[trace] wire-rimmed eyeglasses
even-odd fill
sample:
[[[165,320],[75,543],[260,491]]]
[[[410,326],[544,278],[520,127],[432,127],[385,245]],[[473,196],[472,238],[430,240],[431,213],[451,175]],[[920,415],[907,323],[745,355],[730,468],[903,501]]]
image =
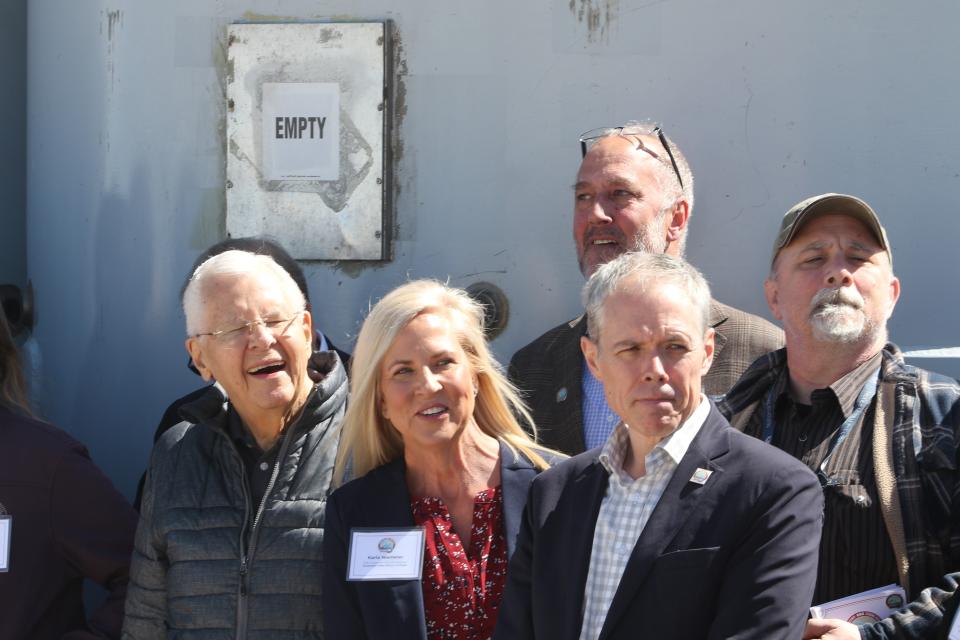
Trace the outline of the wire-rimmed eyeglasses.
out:
[[[256,327],[262,326],[276,338],[285,334],[294,321],[302,316],[302,311],[291,317],[280,319],[260,319],[242,324],[236,327],[209,332],[195,333],[194,337],[210,336],[225,346],[235,346],[246,343],[253,334]]]
[[[613,135],[632,138],[636,141],[637,150],[642,150],[659,160],[661,156],[645,145],[639,136],[656,136],[667,154],[681,188],[684,188],[683,180],[669,143],[660,125],[648,124],[639,124],[637,125],[626,125],[618,127],[609,127],[594,129],[580,135],[579,140],[583,158],[591,146],[599,139]]]

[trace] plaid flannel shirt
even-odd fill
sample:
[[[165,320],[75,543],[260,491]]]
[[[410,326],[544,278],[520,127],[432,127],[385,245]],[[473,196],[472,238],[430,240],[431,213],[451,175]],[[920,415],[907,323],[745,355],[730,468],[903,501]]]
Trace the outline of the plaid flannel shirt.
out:
[[[894,476],[895,484],[888,500],[881,499],[884,508],[894,519],[887,524],[901,573],[901,584],[910,596],[918,598],[893,618],[860,630],[863,638],[926,638],[943,623],[943,611],[936,603],[944,598],[922,590],[942,581],[949,572],[960,571],[960,383],[953,379],[905,364],[899,349],[893,343],[884,346],[876,405],[874,432],[880,429],[889,445],[887,452],[874,452],[877,475]],[[741,379],[719,403],[718,407],[736,429],[743,431],[752,420],[760,420],[759,408],[767,391],[786,368],[786,348],[762,356],[746,371]],[[914,635],[883,635],[884,628],[908,630]],[[889,462],[890,468],[882,467],[885,460]]]

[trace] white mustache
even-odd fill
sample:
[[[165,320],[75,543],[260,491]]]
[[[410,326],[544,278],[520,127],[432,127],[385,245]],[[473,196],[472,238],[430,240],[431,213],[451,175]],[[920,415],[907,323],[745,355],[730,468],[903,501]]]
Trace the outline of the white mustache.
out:
[[[863,298],[857,290],[851,287],[843,287],[839,288],[825,288],[818,291],[811,301],[811,314],[817,313],[831,307],[848,306],[858,310],[862,309],[865,303]]]

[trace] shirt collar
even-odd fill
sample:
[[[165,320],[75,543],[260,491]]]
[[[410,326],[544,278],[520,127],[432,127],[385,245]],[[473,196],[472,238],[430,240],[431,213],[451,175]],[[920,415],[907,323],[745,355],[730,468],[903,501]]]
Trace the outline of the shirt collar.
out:
[[[679,428],[659,442],[648,456],[654,454],[657,449],[662,449],[677,465],[682,460],[693,440],[703,425],[710,411],[710,402],[701,394],[700,403],[695,411],[681,424]],[[599,456],[599,461],[609,473],[614,474],[622,470],[627,449],[630,445],[628,431],[629,427],[621,421],[611,434],[603,446]]]
[[[662,447],[677,464],[682,460],[694,438],[698,434],[710,411],[710,402],[702,394],[699,406],[675,432],[656,445]]]
[[[882,350],[825,388],[833,392],[845,418],[850,416],[854,410],[859,394],[869,378],[877,372],[881,364],[882,356]],[[786,367],[777,382],[775,395],[778,399],[784,396],[789,397],[789,371]]]
[[[879,369],[881,357],[881,351],[829,386],[834,392],[843,411],[844,417],[849,417],[855,408],[856,401],[863,387],[871,376]]]
[[[321,331],[317,330],[315,332],[315,350],[320,351],[329,351],[330,349],[329,344],[324,335]]]

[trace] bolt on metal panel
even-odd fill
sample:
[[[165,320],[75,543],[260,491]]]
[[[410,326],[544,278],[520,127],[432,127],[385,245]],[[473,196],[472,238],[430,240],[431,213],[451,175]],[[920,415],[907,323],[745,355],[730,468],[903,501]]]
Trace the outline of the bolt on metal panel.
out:
[[[387,128],[385,97],[387,24],[379,23],[239,24],[228,26],[226,214],[227,233],[231,236],[268,235],[277,239],[299,260],[382,260],[388,258],[388,212],[385,207]]]

